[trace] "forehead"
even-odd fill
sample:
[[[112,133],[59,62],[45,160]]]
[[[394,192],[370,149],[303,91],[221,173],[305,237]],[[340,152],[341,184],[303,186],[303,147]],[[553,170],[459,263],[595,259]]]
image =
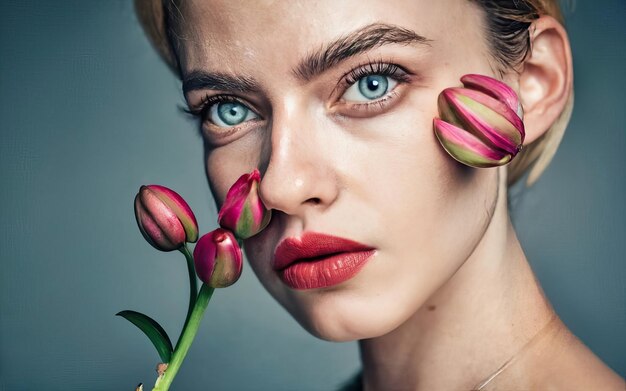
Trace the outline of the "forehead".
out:
[[[465,36],[477,33],[478,10],[465,0],[397,0],[393,1],[371,0],[306,0],[302,1],[270,0],[241,1],[233,0],[193,0],[184,3],[180,10],[178,28],[181,46],[180,58],[183,70],[210,68],[229,71],[225,67],[236,69],[249,69],[262,62],[265,66],[276,66],[278,70],[287,63],[294,64],[313,50],[318,49],[325,44],[367,25],[378,23],[387,23],[411,30],[433,41],[441,41],[456,36]]]

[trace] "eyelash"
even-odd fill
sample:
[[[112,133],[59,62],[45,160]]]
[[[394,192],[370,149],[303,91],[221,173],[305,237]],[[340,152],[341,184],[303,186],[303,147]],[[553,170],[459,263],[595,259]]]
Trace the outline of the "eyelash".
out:
[[[197,108],[189,109],[184,109],[184,111],[193,116],[200,117],[204,121],[211,106],[215,104],[224,102],[227,103],[239,103],[249,108],[249,105],[236,97],[229,95],[218,95],[210,96],[207,94],[202,100]]]
[[[398,65],[387,63],[380,61],[376,61],[378,62],[368,63],[360,66],[352,70],[345,75],[345,85],[352,85],[360,79],[367,76],[374,74],[378,74],[386,76],[394,76],[396,72],[400,69]]]
[[[342,79],[338,84],[333,92],[341,88],[344,92],[351,86],[362,78],[372,75],[379,75],[393,78],[399,84],[407,83],[410,79],[410,75],[398,65],[383,62],[382,59],[357,66],[356,68],[343,75]],[[246,102],[232,95],[206,95],[197,108],[183,110],[189,114],[200,119],[202,123],[206,122],[210,108],[215,104],[224,102],[229,103],[238,103],[253,111]],[[348,105],[350,110],[361,111],[368,112],[374,105],[378,106],[382,109],[398,96],[397,86],[382,97],[366,103],[349,103]],[[219,127],[223,129],[229,129],[225,133],[229,133],[241,127],[244,123],[230,127]]]
[[[390,77],[397,81],[399,85],[410,81],[410,75],[398,65],[384,62],[381,59],[375,62],[371,62],[361,65],[347,73],[342,79],[337,88],[341,88],[344,92],[350,87],[361,79],[371,75],[380,75]],[[397,86],[382,97],[365,103],[349,103],[349,109],[368,112],[372,107],[378,105],[382,110],[392,100],[398,95]]]

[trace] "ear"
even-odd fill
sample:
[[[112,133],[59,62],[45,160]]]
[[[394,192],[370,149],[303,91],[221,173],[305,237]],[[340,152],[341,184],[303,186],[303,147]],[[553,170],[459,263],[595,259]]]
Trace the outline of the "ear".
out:
[[[528,145],[544,134],[552,125],[563,111],[572,90],[573,78],[572,56],[567,34],[564,28],[557,20],[550,16],[542,16],[531,24],[529,31],[530,35],[531,47],[529,57],[525,60],[519,81],[519,94],[524,112],[525,136],[524,145]]]

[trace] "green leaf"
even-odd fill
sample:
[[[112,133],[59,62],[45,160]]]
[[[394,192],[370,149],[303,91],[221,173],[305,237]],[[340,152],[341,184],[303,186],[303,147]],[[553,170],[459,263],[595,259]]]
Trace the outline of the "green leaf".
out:
[[[155,347],[161,359],[165,363],[169,363],[173,350],[172,344],[165,330],[154,320],[146,315],[135,311],[126,310],[118,313],[115,315],[123,317],[135,325],[148,336]]]

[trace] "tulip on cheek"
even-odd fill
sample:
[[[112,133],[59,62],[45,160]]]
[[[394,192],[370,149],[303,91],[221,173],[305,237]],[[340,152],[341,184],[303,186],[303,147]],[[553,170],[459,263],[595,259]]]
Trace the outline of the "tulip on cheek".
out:
[[[505,164],[511,160],[511,155],[492,149],[486,145],[479,139],[468,132],[460,128],[439,119],[435,117],[434,122],[435,134],[446,151],[459,162],[478,168],[498,166]]]
[[[235,237],[232,232],[218,227],[217,229],[201,237],[195,247],[193,254],[197,276],[207,285],[214,288],[220,288],[227,287],[235,283],[241,275],[243,262],[243,255]]]
[[[518,97],[514,90],[506,84],[488,76],[475,74],[466,74],[460,79],[464,86],[464,87],[482,92],[504,103],[515,112],[521,118],[523,118],[523,110]]]
[[[271,218],[271,211],[266,208],[262,202],[258,194],[258,189],[260,181],[260,172],[256,168],[252,173],[242,175],[228,191],[224,204],[220,210],[218,216],[218,222],[220,226],[233,232],[236,237],[240,239],[246,239],[257,234],[267,226]]]
[[[469,166],[482,168],[498,166],[508,163],[521,150],[525,134],[524,125],[521,118],[522,111],[517,96],[513,90],[501,81],[483,75],[466,75],[461,79],[466,88],[454,87],[444,89],[438,97],[438,106],[441,119],[435,118],[433,125],[436,136],[446,151],[456,160]]]

